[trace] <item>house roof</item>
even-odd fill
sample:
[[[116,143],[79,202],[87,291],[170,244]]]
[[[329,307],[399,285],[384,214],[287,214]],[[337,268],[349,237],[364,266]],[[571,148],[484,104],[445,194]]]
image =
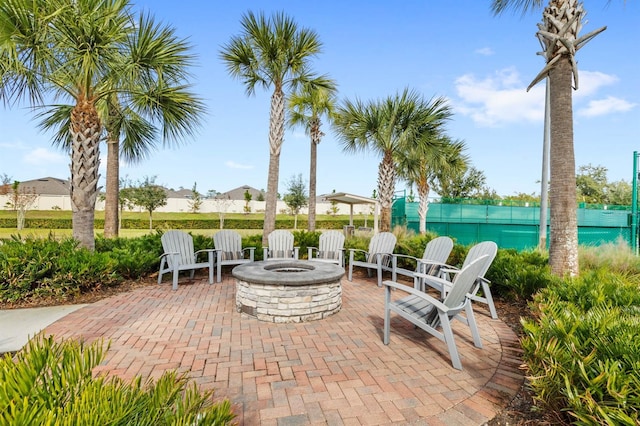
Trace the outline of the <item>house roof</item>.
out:
[[[244,185],[228,191],[217,195],[216,198],[227,198],[233,200],[244,200],[244,195],[247,190],[252,196],[252,200],[256,201],[261,193],[264,198],[264,192],[252,187],[248,185]]]
[[[70,181],[51,177],[42,178],[20,182],[20,187],[32,190],[39,195],[70,195]]]

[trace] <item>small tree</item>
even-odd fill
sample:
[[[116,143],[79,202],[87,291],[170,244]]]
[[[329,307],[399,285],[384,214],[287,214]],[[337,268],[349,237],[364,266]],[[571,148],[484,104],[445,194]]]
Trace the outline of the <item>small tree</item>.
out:
[[[330,207],[327,211],[327,214],[334,216],[336,216],[339,210],[338,206],[338,202],[334,200],[331,200],[330,203]],[[336,192],[335,189],[331,192],[334,193]]]
[[[257,197],[257,201],[265,201],[264,192],[263,188],[258,195]]]
[[[10,193],[11,187],[10,183],[11,185],[12,178],[5,173],[3,173],[0,177],[0,195],[6,195]]]
[[[215,205],[218,212],[220,225],[220,229],[224,229],[224,222],[225,216],[228,210],[232,203],[229,195],[225,196],[220,193],[214,200]]]
[[[202,203],[203,203],[201,194],[197,191],[197,185],[195,181],[191,191],[191,198],[189,202],[189,207],[191,212],[193,213],[197,213],[200,209],[202,207]]]
[[[431,187],[444,199],[467,198],[492,198],[497,196],[494,191],[486,186],[486,177],[483,171],[479,170],[472,166],[465,169],[448,171],[442,174],[438,173],[430,180]]]
[[[131,199],[132,203],[143,208],[149,212],[149,229],[153,230],[152,219],[152,213],[158,208],[167,204],[167,195],[164,189],[160,186],[155,184],[155,175],[153,178],[145,177],[144,181],[136,187],[132,188],[131,195]]]
[[[7,202],[8,207],[16,211],[17,215],[17,229],[20,230],[24,229],[25,215],[29,208],[34,204],[38,197],[38,196],[35,192],[34,188],[29,188],[21,186],[19,181],[15,181],[11,186],[11,196],[10,201]]]
[[[294,216],[294,229],[297,229],[297,217],[301,209],[302,208],[308,205],[308,201],[306,185],[302,177],[302,173],[296,176],[294,175],[287,184],[288,193],[284,196],[284,200]]]
[[[250,202],[252,201],[252,197],[251,193],[247,190],[245,190],[244,195],[245,204],[244,207],[244,213],[247,214],[251,212]]]

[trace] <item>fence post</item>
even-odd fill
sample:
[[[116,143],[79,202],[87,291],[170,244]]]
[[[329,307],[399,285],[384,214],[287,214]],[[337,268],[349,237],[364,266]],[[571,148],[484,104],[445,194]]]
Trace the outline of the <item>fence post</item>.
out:
[[[632,202],[631,225],[631,239],[630,244],[636,255],[638,254],[637,222],[637,218],[638,210],[637,206],[638,176],[638,152],[634,150],[633,155],[633,167],[632,190]]]

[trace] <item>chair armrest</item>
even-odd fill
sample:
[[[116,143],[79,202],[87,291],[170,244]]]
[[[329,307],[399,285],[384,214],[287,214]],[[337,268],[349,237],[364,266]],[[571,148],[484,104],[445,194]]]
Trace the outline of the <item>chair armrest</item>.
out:
[[[217,252],[219,252],[222,250],[218,249],[201,249],[203,250],[199,250],[194,253],[194,259],[197,260],[198,254],[203,253],[207,253],[207,254],[211,253],[215,256]]]
[[[319,250],[317,247],[313,247],[309,246],[307,248],[308,254],[307,252],[308,258],[308,260],[310,260],[312,259],[314,250],[316,251],[320,251]]]
[[[430,295],[412,287],[408,286],[392,281],[387,280],[381,283],[387,287],[387,290],[394,288],[418,297],[426,301],[434,306],[438,310],[443,312],[447,312],[450,308],[437,299],[436,299]]]
[[[452,283],[448,280],[424,273],[416,272],[415,276],[422,279],[426,284],[435,289],[441,291],[446,290],[451,287]]]
[[[398,259],[405,259],[412,260],[416,262],[416,271],[419,269],[417,268],[419,259],[415,257],[409,255],[399,254],[391,254],[392,258],[392,267],[394,270],[398,268],[397,267]]]
[[[367,251],[360,249],[354,249],[352,248],[347,250],[349,250],[349,262],[355,261],[355,257],[356,253],[360,253],[364,254],[365,260],[367,259],[369,253]]]
[[[350,248],[351,249],[347,249],[351,252],[355,252],[353,253],[358,252],[368,254],[368,252],[366,250]]]
[[[249,258],[252,263],[254,260],[254,258],[256,247],[246,247],[242,249],[242,251],[243,253],[247,251],[249,252]]]

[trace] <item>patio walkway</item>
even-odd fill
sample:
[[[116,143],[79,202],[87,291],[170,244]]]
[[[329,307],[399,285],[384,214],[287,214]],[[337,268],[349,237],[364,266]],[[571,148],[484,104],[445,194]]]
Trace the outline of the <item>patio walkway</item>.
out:
[[[392,315],[391,343],[386,347],[382,342],[384,290],[376,286],[373,279],[343,280],[343,306],[340,312],[324,320],[295,324],[265,323],[235,311],[233,278],[227,273],[222,283],[209,285],[205,279],[182,280],[177,291],[172,291],[170,283],[145,287],[105,299],[75,311],[45,329],[45,334],[54,334],[60,338],[81,337],[88,341],[103,338],[112,342],[105,361],[97,370],[128,379],[138,375],[157,378],[170,368],[186,373],[204,389],[215,389],[216,398],[230,398],[239,425],[364,425],[403,424],[426,425],[480,425],[493,418],[517,392],[523,381],[520,365],[520,351],[516,335],[500,320],[491,320],[480,307],[476,316],[483,341],[484,349],[474,348],[467,325],[457,322],[453,324],[464,370],[453,370],[444,343]]]

